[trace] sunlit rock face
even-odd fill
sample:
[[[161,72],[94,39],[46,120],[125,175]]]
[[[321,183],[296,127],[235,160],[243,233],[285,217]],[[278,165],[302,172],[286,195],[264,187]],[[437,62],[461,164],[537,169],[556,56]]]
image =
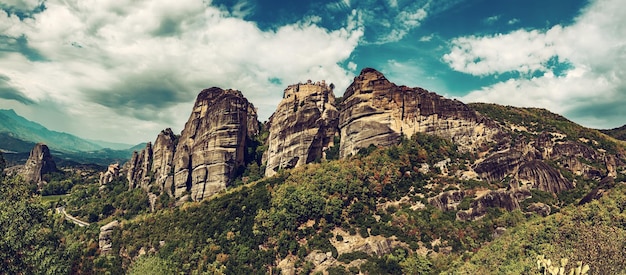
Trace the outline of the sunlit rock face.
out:
[[[153,175],[154,183],[161,191],[166,191],[171,197],[173,194],[172,188],[173,186],[173,173],[174,169],[173,162],[176,145],[178,139],[171,129],[167,128],[159,133],[153,147],[153,157],[151,171]]]
[[[460,101],[448,99],[420,88],[411,88],[404,86],[398,86],[386,79],[382,73],[370,68],[365,68],[361,73],[346,90],[342,101],[339,106],[340,111],[339,126],[341,133],[341,146],[340,153],[342,157],[357,153],[359,149],[367,147],[371,144],[379,146],[397,145],[402,135],[409,137],[419,132],[433,134],[450,139],[458,144],[464,150],[472,150],[490,140],[500,131],[495,126]]]
[[[191,114],[182,132],[175,150],[173,161],[174,165],[173,178],[174,197],[180,198],[188,193],[192,200],[201,200],[226,188],[237,169],[244,164],[244,153],[246,149],[246,140],[258,133],[258,123],[256,109],[238,90],[225,90],[214,87],[203,91],[198,95]]]
[[[334,136],[338,133],[338,123],[339,113],[335,106],[335,97],[332,90],[332,85],[326,85],[325,81],[314,83],[309,81],[309,83],[292,85],[285,89],[283,98],[268,122],[269,136],[266,144],[268,148],[263,157],[267,167],[265,172],[265,176],[272,176],[280,169],[291,168],[325,158],[325,152],[333,143]]]

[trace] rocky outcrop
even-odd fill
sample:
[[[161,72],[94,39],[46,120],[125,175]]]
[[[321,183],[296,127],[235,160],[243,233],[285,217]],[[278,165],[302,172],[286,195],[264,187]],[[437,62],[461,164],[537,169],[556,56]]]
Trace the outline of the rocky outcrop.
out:
[[[520,202],[527,198],[531,197],[531,192],[527,189],[518,189],[514,190],[493,190],[477,198],[471,205],[470,209],[457,212],[457,219],[465,221],[470,220],[475,220],[484,216],[489,208],[501,208],[510,211],[520,209]]]
[[[278,105],[277,109],[269,119],[268,123],[269,135],[267,142],[268,149],[265,153],[263,161],[266,165],[265,176],[273,176],[277,170],[291,168],[325,158],[324,151],[333,145],[334,136],[338,133],[338,125],[339,113],[335,106],[335,97],[332,90],[324,81],[315,83],[310,81],[305,84],[292,85],[285,89],[282,101]]]
[[[339,126],[341,130],[341,146],[340,153],[342,157],[357,153],[359,149],[372,145],[383,146],[394,145],[398,143],[402,135],[409,137],[419,132],[433,134],[450,139],[458,144],[462,150],[472,150],[492,139],[500,131],[493,124],[459,101],[444,98],[421,88],[411,88],[404,86],[397,86],[386,79],[382,73],[370,68],[365,68],[361,73],[346,90],[343,100],[340,105],[341,112]]]
[[[246,143],[250,138],[258,133],[258,126],[256,110],[240,92],[235,90],[224,90],[215,87],[202,91],[198,96],[194,105],[192,113],[181,134],[173,158],[174,168],[173,181],[175,198],[180,198],[188,192],[192,200],[201,200],[226,188],[235,172],[239,167],[244,165],[244,156],[246,148]]]
[[[119,176],[120,167],[119,163],[115,163],[108,166],[107,171],[103,172],[100,173],[100,176],[99,183],[101,186],[109,183]]]
[[[56,164],[51,154],[49,149],[46,144],[41,143],[37,143],[31,151],[28,159],[19,174],[22,176],[25,181],[33,183],[37,183],[41,188],[42,180],[42,175],[58,171]]]
[[[551,208],[550,206],[540,202],[536,202],[529,205],[528,206],[526,209],[528,211],[536,213],[544,217],[548,216],[551,212]]]
[[[175,150],[178,138],[169,127],[159,133],[153,146],[151,171],[156,185],[162,192],[165,191],[171,196],[173,196],[173,179],[174,167],[173,163]]]
[[[433,206],[443,211],[448,211],[457,210],[458,204],[462,201],[465,196],[465,191],[459,190],[450,190],[452,191],[447,191],[440,194],[434,197],[428,199],[428,203]]]
[[[127,175],[127,179],[129,183],[129,190],[135,188],[141,187],[145,190],[149,190],[149,186],[151,179],[149,172],[152,165],[153,152],[152,148],[152,144],[148,142],[145,148],[139,152],[135,151],[132,156],[130,160],[125,164],[125,170]]]
[[[120,223],[116,220],[105,225],[100,228],[99,239],[99,243],[98,241],[100,252],[101,250],[101,255],[105,255],[111,252],[112,248],[112,241],[111,236],[112,238],[113,230],[118,227],[119,227]]]

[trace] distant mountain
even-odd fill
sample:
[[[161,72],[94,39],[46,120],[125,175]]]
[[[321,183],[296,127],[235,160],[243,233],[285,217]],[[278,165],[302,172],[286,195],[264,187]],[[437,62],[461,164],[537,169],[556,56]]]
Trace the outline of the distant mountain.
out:
[[[5,156],[10,163],[15,164],[19,164],[24,162],[28,158],[28,154],[35,145],[40,142],[45,143],[50,149],[54,157],[60,165],[75,163],[106,165],[117,162],[123,163],[131,156],[133,151],[138,150],[145,146],[145,143],[133,146],[129,144],[116,143],[94,140],[88,140],[66,133],[54,131],[50,130],[38,123],[30,121],[19,115],[13,109],[7,110],[0,109],[0,151],[6,153]]]
[[[42,142],[48,145],[52,150],[66,152],[94,151],[108,148],[118,150],[129,149],[133,145],[93,140],[88,140],[66,133],[49,130],[45,127],[35,122],[30,121],[19,115],[13,109],[5,110],[0,108],[0,150],[19,152],[29,152],[35,143]]]
[[[617,128],[605,130],[599,130],[603,133],[613,137],[617,139],[624,140],[626,141],[626,125],[622,126]]]

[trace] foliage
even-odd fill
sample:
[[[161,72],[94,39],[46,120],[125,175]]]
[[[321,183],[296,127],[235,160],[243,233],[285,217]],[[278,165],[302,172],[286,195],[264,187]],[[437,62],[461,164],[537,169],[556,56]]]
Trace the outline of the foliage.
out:
[[[27,187],[17,176],[16,178],[5,179],[0,182],[0,231],[3,232],[0,242],[0,273],[7,274],[63,274],[68,272],[68,264],[65,260],[65,249],[59,233],[54,226],[53,220],[41,204],[38,196],[31,196]]]
[[[131,275],[142,275],[146,274],[159,275],[171,275],[177,274],[177,270],[175,269],[170,261],[160,258],[156,256],[143,256],[138,259],[130,266],[128,274]]]
[[[572,205],[564,208],[558,213],[544,218],[537,218],[517,226],[511,230],[510,234],[506,234],[478,251],[466,262],[457,262],[458,266],[451,271],[466,274],[507,273],[525,274],[530,273],[536,266],[534,259],[539,255],[545,255],[549,258],[567,258],[575,262],[581,261],[591,266],[590,274],[619,274],[626,269],[626,216],[626,186],[621,186],[612,190],[609,194],[598,201],[593,201],[582,206],[576,206]]]

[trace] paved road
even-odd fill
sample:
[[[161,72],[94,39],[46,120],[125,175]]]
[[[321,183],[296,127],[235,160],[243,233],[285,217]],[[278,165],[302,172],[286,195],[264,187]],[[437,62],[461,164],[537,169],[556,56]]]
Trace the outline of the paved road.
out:
[[[62,213],[68,221],[70,221],[80,226],[81,227],[88,226],[91,225],[87,222],[82,221],[73,216],[69,214],[65,211],[65,207],[57,207],[56,209],[57,213]]]

